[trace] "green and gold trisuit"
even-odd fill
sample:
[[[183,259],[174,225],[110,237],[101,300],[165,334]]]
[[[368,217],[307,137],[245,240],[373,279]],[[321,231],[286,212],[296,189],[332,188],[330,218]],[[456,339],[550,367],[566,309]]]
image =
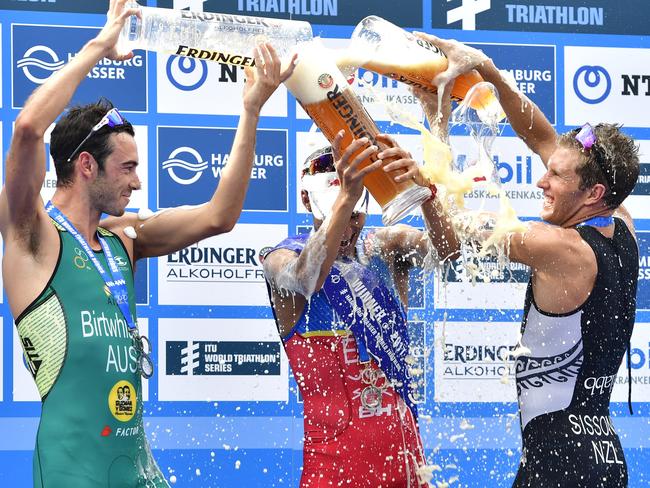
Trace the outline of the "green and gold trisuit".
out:
[[[151,455],[142,422],[142,385],[137,363],[138,356],[122,313],[105,286],[103,279],[73,236],[55,223],[61,242],[58,262],[48,284],[40,295],[15,321],[27,361],[42,399],[42,410],[34,455],[34,488],[89,488],[164,487],[168,486]],[[135,318],[133,273],[129,257],[120,239],[102,228],[97,231],[106,240],[127,283],[130,309]],[[104,253],[96,250],[96,256],[105,268],[109,270]]]

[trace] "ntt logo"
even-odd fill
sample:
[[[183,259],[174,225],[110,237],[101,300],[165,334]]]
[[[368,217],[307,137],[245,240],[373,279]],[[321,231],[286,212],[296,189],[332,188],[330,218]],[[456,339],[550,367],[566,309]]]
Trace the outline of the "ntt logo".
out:
[[[573,85],[574,91],[579,99],[585,103],[590,104],[596,104],[600,103],[608,97],[611,91],[612,83],[609,73],[601,66],[587,66],[580,67],[576,72],[573,79]]]
[[[204,160],[198,151],[190,147],[183,146],[176,149],[171,152],[166,160],[162,164],[162,169],[167,171],[172,180],[181,185],[191,185],[197,181],[208,167],[208,162]],[[179,156],[187,153],[189,161]]]
[[[173,86],[182,91],[192,91],[201,87],[206,81],[208,74],[208,68],[207,63],[203,60],[196,60],[192,58],[184,57],[170,56],[166,65],[166,73],[169,80]]]
[[[43,45],[37,45],[30,48],[24,53],[22,58],[17,61],[16,66],[22,70],[26,78],[32,82],[39,85],[45,83],[53,73],[61,69],[65,64],[51,48]],[[44,72],[48,75],[44,77],[36,76],[34,73]]]

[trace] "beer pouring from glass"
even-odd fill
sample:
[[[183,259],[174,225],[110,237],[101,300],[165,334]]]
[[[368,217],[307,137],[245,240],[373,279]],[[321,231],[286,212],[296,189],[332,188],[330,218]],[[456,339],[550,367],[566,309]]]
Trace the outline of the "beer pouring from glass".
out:
[[[338,68],[332,55],[318,41],[314,40],[301,46],[298,50],[299,56],[297,65],[291,77],[284,82],[286,86],[331,143],[342,128],[346,133],[340,146],[344,149],[356,139],[366,137],[382,151],[387,146],[376,139],[379,130],[349,85],[346,78]],[[382,220],[385,225],[392,225],[430,197],[431,193],[429,189],[416,185],[413,181],[395,182],[395,172],[388,173],[380,169],[372,172],[364,178],[364,184],[369,191],[382,208]],[[377,157],[372,155],[361,167],[371,164]],[[383,161],[387,164],[393,160],[387,158]]]
[[[377,16],[369,16],[362,20],[356,27],[352,35],[351,42],[346,54],[337,60],[339,67],[346,73],[361,67],[379,74],[412,86],[418,87],[433,93],[437,92],[437,87],[433,83],[433,79],[448,68],[448,59],[438,47]],[[457,77],[452,88],[451,97],[457,101],[462,101],[472,87],[483,80],[477,71],[473,70]],[[500,102],[492,94],[486,92],[483,98],[476,98],[477,110]]]

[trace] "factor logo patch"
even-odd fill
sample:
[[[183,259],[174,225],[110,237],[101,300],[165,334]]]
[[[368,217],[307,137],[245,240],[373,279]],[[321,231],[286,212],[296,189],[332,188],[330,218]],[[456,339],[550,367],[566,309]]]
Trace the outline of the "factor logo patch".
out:
[[[134,417],[137,406],[137,399],[136,390],[130,382],[124,380],[120,380],[112,387],[108,397],[108,406],[113,417],[122,422],[128,422]]]

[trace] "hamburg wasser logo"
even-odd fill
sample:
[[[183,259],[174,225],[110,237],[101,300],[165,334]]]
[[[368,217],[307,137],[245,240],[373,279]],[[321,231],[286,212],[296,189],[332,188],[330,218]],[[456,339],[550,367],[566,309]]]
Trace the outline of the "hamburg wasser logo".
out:
[[[35,88],[43,84],[55,73],[76,56],[82,46],[97,35],[100,29],[88,27],[11,24],[12,66],[12,103],[14,108],[20,108]],[[147,111],[147,55],[137,51],[133,58],[126,60],[114,60],[103,58],[90,68],[83,81],[75,92],[71,104],[80,104],[96,101],[98,92],[104,95],[123,111]]]
[[[166,160],[162,163],[162,169],[167,171],[170,178],[177,183],[181,185],[190,185],[196,182],[200,178],[204,171],[208,169],[208,162],[203,159],[199,152],[190,147],[184,146],[175,149],[171,152]]]
[[[203,375],[240,375],[251,376],[255,375],[272,376],[280,376],[280,344],[276,342],[253,342],[243,341],[233,342],[211,341],[166,341],[166,374],[190,376]]]
[[[583,66],[576,71],[573,80],[573,88],[576,95],[583,102],[589,104],[597,104],[602,102],[609,96],[612,86],[612,80],[607,70],[601,66]]]
[[[185,127],[175,127],[159,126],[157,130],[158,146],[158,208],[165,208],[183,205],[199,205],[209,200],[231,160],[231,151],[236,132],[235,128]],[[250,176],[250,188],[244,201],[244,210],[275,211],[288,211],[287,130],[259,129],[257,133],[257,148]]]
[[[113,417],[122,422],[128,422],[134,417],[137,406],[137,393],[135,388],[129,381],[121,380],[116,383],[111,389],[108,398],[108,407]]]
[[[65,62],[59,59],[55,51],[48,47],[43,45],[37,45],[29,48],[23,55],[22,58],[17,61],[16,66],[21,69],[27,79],[36,84],[43,84],[55,72],[63,68]]]

